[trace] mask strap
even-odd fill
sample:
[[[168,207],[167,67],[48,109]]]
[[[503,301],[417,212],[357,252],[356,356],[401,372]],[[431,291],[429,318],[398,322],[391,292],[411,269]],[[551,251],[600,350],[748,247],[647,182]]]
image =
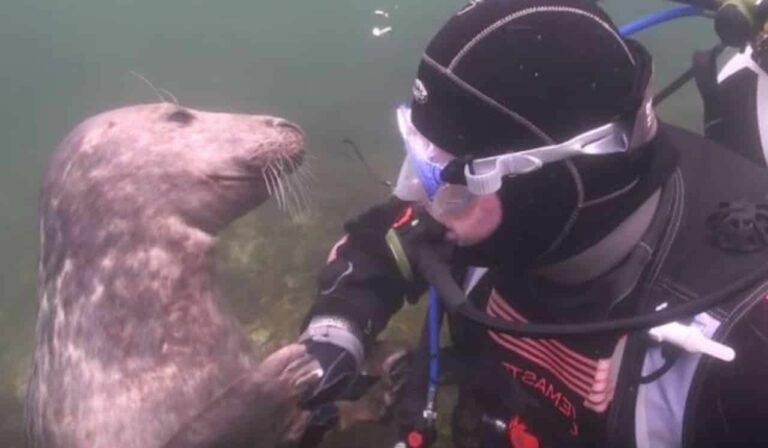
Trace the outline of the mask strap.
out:
[[[629,148],[634,149],[644,146],[656,136],[658,129],[658,122],[653,105],[654,92],[653,85],[654,68],[652,59],[645,48],[633,40],[626,40],[627,44],[633,53],[640,69],[634,84],[632,98],[634,98],[628,106],[626,123],[631,131]]]

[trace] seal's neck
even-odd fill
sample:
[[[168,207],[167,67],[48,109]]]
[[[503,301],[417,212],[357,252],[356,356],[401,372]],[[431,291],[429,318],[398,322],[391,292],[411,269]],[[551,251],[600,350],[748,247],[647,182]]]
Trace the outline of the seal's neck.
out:
[[[215,236],[188,225],[175,218],[169,218],[160,222],[148,232],[139,232],[135,239],[129,239],[124,242],[127,247],[122,253],[122,262],[135,267],[140,267],[150,284],[154,280],[158,280],[183,279],[187,281],[193,277],[204,279],[207,283],[212,275],[212,258]]]
[[[62,241],[44,241],[44,258],[48,252],[59,259],[57,272],[49,273],[47,282],[59,283],[58,289],[66,287],[69,279],[80,278],[80,284],[71,286],[79,291],[57,291],[56,295],[71,297],[84,296],[96,296],[100,291],[111,299],[131,301],[140,296],[165,302],[195,290],[191,297],[207,296],[213,285],[213,246],[215,236],[188,225],[176,218],[157,219],[153,226],[124,225],[117,221],[107,221],[107,225],[88,228],[87,236],[83,228],[72,229],[64,234]]]

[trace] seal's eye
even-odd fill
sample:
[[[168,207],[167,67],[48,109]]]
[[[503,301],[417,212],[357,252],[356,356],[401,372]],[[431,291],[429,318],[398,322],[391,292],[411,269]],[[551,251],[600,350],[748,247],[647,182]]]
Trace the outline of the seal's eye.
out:
[[[168,121],[170,121],[182,124],[188,124],[192,122],[196,117],[191,113],[185,109],[178,109],[167,116]]]

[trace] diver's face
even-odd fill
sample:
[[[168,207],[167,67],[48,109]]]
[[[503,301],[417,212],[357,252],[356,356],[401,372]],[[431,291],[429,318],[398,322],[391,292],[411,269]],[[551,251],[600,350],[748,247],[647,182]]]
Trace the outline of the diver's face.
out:
[[[501,203],[496,193],[477,197],[461,211],[450,214],[432,216],[447,228],[446,238],[453,243],[462,247],[471,246],[481,242],[493,234],[501,223],[502,213]]]

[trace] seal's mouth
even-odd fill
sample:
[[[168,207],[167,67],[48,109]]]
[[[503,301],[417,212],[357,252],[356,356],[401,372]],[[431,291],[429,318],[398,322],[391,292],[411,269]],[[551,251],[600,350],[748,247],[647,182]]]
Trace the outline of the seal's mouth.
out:
[[[254,190],[266,190],[267,196],[264,200],[274,196],[280,209],[287,212],[293,218],[297,218],[311,209],[312,201],[310,190],[315,178],[309,166],[305,163],[303,154],[296,157],[284,158],[272,160],[263,166],[259,174],[209,174],[207,178],[217,183],[243,184]]]

